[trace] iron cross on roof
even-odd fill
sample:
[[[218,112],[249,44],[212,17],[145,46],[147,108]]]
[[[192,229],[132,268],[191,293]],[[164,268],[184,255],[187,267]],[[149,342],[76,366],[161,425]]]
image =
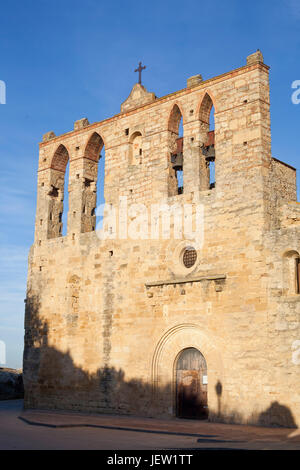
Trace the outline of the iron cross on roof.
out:
[[[139,62],[139,66],[135,71],[135,72],[139,72],[139,79],[138,83],[141,84],[141,74],[142,70],[146,68],[146,66],[142,66],[142,62]]]

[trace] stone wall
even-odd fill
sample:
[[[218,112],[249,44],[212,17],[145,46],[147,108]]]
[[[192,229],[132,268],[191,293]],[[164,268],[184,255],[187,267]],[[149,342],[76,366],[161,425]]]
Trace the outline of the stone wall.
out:
[[[297,227],[281,228],[290,201],[295,201],[295,171],[271,158],[268,68],[257,53],[246,66],[206,81],[191,80],[187,88],[160,98],[135,85],[133,92],[122,106],[122,113],[91,126],[85,121],[72,132],[57,137],[50,133],[40,147],[37,211],[34,244],[30,250],[25,325],[24,378],[25,382],[25,406],[31,407],[69,409],[172,417],[175,412],[175,391],[174,365],[179,352],[193,346],[200,350],[207,362],[209,419],[213,420],[294,426],[300,422],[299,387],[299,368],[292,360],[292,342],[300,338],[298,306],[299,296],[294,293],[292,301],[286,298],[282,268],[284,249],[300,249]],[[204,209],[203,245],[197,248],[197,262],[189,269],[182,264],[182,250],[197,239],[177,240],[174,236],[142,239],[127,236],[100,240],[95,230],[96,184],[98,158],[103,144],[105,148],[105,202],[119,208],[120,198],[127,197],[127,204],[143,203],[151,216],[151,204],[158,203],[183,211],[186,204]],[[183,119],[184,136],[183,153],[184,192],[177,196],[170,158],[177,135],[180,115]],[[209,189],[206,161],[202,148],[207,139],[209,116],[212,105],[215,109],[215,188]],[[60,237],[64,167],[70,161],[68,231],[66,236]],[[132,145],[140,134],[138,159],[133,160]],[[278,328],[278,318],[285,317],[285,327]],[[137,214],[129,214],[128,224],[136,220]]]

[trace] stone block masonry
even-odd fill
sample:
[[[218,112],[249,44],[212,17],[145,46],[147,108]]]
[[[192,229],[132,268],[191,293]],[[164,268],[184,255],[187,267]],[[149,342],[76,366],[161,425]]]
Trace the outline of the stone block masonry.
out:
[[[300,297],[299,293],[300,217],[296,199],[296,178],[294,169],[271,155],[269,69],[259,51],[248,57],[246,65],[208,80],[198,74],[188,80],[186,88],[159,98],[139,84],[135,84],[120,113],[106,120],[90,124],[86,118],[76,121],[74,130],[59,136],[49,131],[40,143],[35,240],[30,250],[26,306],[24,366],[25,404],[26,408],[66,409],[163,417],[180,416],[187,408],[197,415],[197,407],[203,407],[209,420],[295,427],[300,424],[300,352]],[[142,204],[147,208],[154,204],[163,204],[179,211],[189,204],[200,204],[203,209],[203,244],[199,248],[190,240],[163,237],[155,238],[98,238],[96,229],[97,166],[105,148],[104,196],[107,207],[119,207],[120,198],[126,198],[128,205]],[[67,235],[62,236],[63,197],[66,184],[69,192]],[[210,129],[210,116],[213,105],[215,112],[215,130]],[[183,143],[178,141],[180,119],[183,123]],[[201,361],[196,364],[195,349],[201,353]],[[65,171],[69,163],[69,181],[65,181]],[[183,185],[179,185],[179,171],[183,172]],[[187,245],[192,245],[194,252],[186,254]],[[129,222],[135,221],[137,216],[131,213]],[[187,359],[179,361],[185,350]],[[211,172],[214,164],[214,182]]]

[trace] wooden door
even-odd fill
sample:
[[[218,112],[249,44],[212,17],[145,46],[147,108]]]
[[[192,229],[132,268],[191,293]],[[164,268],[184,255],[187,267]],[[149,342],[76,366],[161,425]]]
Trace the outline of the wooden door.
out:
[[[177,416],[183,418],[202,419],[206,419],[208,415],[207,398],[207,368],[204,356],[196,348],[189,348],[182,351],[177,361],[176,368],[176,398]]]

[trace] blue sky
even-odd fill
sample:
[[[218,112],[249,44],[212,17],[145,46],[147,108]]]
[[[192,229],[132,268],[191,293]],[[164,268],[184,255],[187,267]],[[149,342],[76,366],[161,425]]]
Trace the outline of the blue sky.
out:
[[[270,67],[272,135],[272,150],[274,156],[300,168],[299,140],[300,105],[293,105],[291,101],[291,82],[300,79],[300,0],[203,1],[199,0],[153,0],[149,2],[133,0],[80,0],[21,0],[1,3],[0,52],[0,79],[5,81],[7,89],[7,104],[0,106],[0,150],[1,166],[0,219],[1,223],[0,240],[1,263],[0,268],[0,339],[7,344],[7,366],[20,368],[22,361],[24,302],[26,286],[27,254],[33,240],[36,197],[36,174],[38,158],[38,143],[45,132],[52,130],[58,135],[72,129],[75,120],[86,117],[92,122],[99,121],[119,112],[121,102],[125,100],[138,77],[133,71],[141,60],[148,66],[143,75],[144,85],[159,96],[184,88],[188,77],[200,73],[206,79],[244,65],[246,56],[260,48],[267,63]]]

